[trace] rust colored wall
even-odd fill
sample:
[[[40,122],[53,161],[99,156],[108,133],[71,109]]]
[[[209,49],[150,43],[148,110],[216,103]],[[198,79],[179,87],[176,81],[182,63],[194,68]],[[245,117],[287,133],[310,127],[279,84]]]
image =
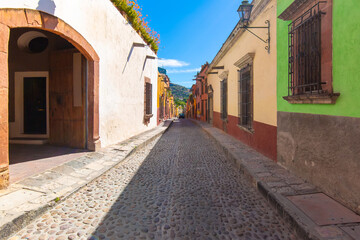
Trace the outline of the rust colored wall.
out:
[[[218,128],[224,131],[225,131],[223,127],[223,122],[221,118],[221,114],[219,112],[213,111],[213,123],[214,127]]]
[[[234,116],[228,115],[227,122],[225,125],[224,122],[221,118],[221,114],[218,112],[214,112],[214,126],[226,132],[232,136],[253,148],[257,151],[276,162],[277,160],[277,127],[273,126],[259,122],[253,121],[253,125],[254,133],[250,133],[238,126],[239,118]]]
[[[0,189],[6,187],[9,182],[9,176],[8,167],[9,163],[8,138],[8,80],[8,64],[7,60],[8,54],[8,42],[9,38],[10,30],[7,26],[0,25],[0,62],[1,60],[0,69],[1,72],[0,77],[0,138]]]

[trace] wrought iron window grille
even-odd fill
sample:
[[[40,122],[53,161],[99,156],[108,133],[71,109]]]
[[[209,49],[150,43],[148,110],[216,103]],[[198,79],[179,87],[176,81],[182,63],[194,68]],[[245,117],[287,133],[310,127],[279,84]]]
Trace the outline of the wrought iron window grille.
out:
[[[225,79],[219,83],[221,83],[221,118],[224,119],[222,120],[227,119],[227,79]]]
[[[251,69],[252,67],[249,63],[248,65],[240,70],[238,70],[239,76],[239,109],[239,120],[238,124],[243,127],[249,130],[252,130],[253,120],[253,102],[252,97],[253,99],[252,92],[252,78]]]
[[[321,19],[325,12],[320,11],[320,4],[327,3],[323,1],[320,1],[291,23],[288,25],[288,46],[289,59],[288,76],[288,96],[293,96],[307,94],[323,94],[322,86],[327,83],[321,81]]]
[[[146,115],[151,115],[152,113],[152,84],[150,83],[146,83]]]

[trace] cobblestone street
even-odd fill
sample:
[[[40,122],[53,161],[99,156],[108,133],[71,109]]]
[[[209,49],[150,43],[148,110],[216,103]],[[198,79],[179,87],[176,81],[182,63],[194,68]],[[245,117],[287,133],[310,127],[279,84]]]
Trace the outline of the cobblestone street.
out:
[[[111,170],[62,202],[54,208],[37,219],[10,239],[163,239],[299,239],[295,234],[293,229],[285,223],[273,208],[268,204],[260,193],[234,168],[215,144],[198,126],[187,120],[175,121],[170,129],[160,138],[155,140],[144,149],[139,151]]]

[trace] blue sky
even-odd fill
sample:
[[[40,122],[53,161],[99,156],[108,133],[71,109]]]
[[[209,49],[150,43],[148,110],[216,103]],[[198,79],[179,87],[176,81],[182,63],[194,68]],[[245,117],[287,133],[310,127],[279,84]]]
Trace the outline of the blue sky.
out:
[[[142,11],[143,15],[148,15],[147,20],[151,28],[160,33],[160,38],[161,42],[158,57],[164,59],[159,61],[159,65],[167,69],[171,82],[189,87],[196,81],[192,81],[197,71],[206,61],[211,62],[239,20],[237,9],[241,3],[241,0],[184,0],[180,1],[166,0],[158,0],[154,1],[148,0],[138,0],[138,4],[142,7]]]

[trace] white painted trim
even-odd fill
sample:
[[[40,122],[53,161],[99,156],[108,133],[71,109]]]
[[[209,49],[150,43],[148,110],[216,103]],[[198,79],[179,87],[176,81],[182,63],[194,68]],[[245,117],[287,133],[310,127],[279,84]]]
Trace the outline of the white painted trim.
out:
[[[11,122],[9,128],[10,126],[10,138],[49,138],[50,123],[49,118],[49,72],[37,72],[15,72],[15,122]],[[47,129],[46,134],[24,134],[24,111],[23,106],[24,98],[23,100],[24,88],[24,83],[23,79],[26,77],[46,77],[46,102],[47,124]]]

